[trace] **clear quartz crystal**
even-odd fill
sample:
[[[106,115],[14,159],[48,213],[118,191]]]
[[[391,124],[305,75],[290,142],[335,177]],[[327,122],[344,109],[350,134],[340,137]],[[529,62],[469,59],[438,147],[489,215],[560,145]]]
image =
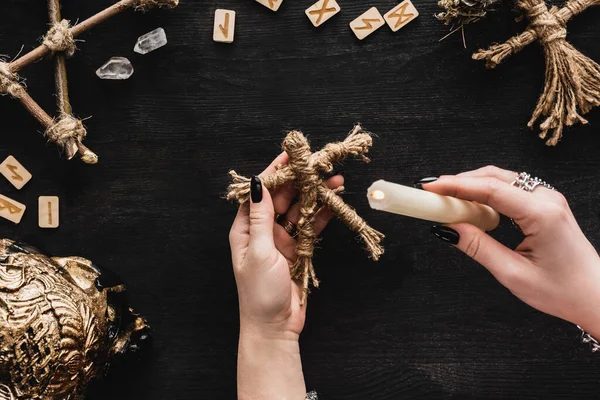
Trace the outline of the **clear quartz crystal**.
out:
[[[138,38],[138,39],[134,47],[134,52],[141,54],[146,54],[166,45],[167,43],[167,38],[165,32],[163,28],[159,28]]]
[[[127,58],[121,57],[114,57],[109,60],[101,67],[96,71],[97,76],[101,79],[110,80],[125,80],[131,77],[134,73],[134,69],[131,63]]]

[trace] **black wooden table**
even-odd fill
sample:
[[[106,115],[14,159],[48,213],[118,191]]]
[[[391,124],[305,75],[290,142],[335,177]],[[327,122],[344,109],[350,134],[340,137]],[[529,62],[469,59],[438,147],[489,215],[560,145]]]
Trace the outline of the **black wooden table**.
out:
[[[365,198],[366,189],[376,178],[408,183],[419,177],[469,170],[489,163],[542,176],[566,194],[582,227],[593,243],[600,246],[600,161],[599,110],[590,113],[590,126],[570,129],[557,148],[548,148],[525,126],[542,87],[544,63],[539,45],[533,45],[492,72],[469,58],[472,51],[523,30],[507,9],[466,30],[467,50],[463,49],[460,33],[438,42],[449,30],[431,16],[438,11],[434,1],[413,0],[422,15],[395,35],[386,27],[359,43],[347,24],[372,5],[385,12],[396,4],[396,0],[339,0],[343,12],[316,30],[303,13],[313,0],[286,0],[277,14],[250,0],[183,0],[178,10],[123,14],[85,35],[75,58],[68,61],[72,103],[89,130],[86,144],[101,156],[97,166],[61,160],[54,145],[47,145],[40,128],[16,101],[0,97],[1,132],[0,159],[12,154],[35,175],[21,192],[0,178],[0,192],[29,206],[20,225],[0,221],[0,235],[29,242],[54,255],[82,255],[117,271],[130,285],[133,305],[153,324],[155,348],[143,362],[113,373],[90,399],[234,399],[238,323],[237,300],[227,237],[236,208],[222,199],[231,167],[248,176],[260,172],[277,153],[287,128],[303,129],[315,147],[343,138],[357,121],[376,134],[371,165],[348,161],[343,167],[348,191],[344,198],[386,236],[386,254],[378,264],[368,260],[354,236],[338,222],[326,230],[315,260],[322,287],[312,294],[301,345],[307,386],[320,391],[322,399],[495,398],[595,398],[600,392],[600,360],[576,341],[577,331],[572,325],[540,313],[518,301],[483,268],[430,235],[428,223],[372,212]],[[44,1],[6,0],[0,4],[0,53],[14,56],[24,43],[27,51],[46,30],[47,16]],[[570,24],[569,40],[586,55],[600,61],[600,8],[581,15]],[[52,67],[47,59],[23,71],[31,94],[49,111],[54,111]],[[237,10],[236,43],[225,45],[212,42],[213,17],[216,7]],[[123,82],[100,81],[93,72],[111,56],[128,56],[136,68],[133,78]],[[37,228],[37,196],[60,195],[62,219],[58,231]],[[132,52],[136,37],[160,26],[166,29],[169,45],[144,57]],[[64,18],[80,20],[111,4],[111,0],[82,1],[64,0]],[[511,245],[518,243],[519,235],[505,220],[494,236]]]

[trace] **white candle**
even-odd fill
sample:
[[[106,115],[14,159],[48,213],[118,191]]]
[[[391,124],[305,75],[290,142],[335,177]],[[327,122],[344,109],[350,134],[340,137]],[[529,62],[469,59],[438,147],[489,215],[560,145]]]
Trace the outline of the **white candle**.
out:
[[[380,180],[373,183],[368,190],[368,198],[370,206],[374,209],[411,217],[444,224],[465,222],[477,226],[486,231],[491,231],[499,225],[499,213],[487,206],[467,201],[389,182]]]

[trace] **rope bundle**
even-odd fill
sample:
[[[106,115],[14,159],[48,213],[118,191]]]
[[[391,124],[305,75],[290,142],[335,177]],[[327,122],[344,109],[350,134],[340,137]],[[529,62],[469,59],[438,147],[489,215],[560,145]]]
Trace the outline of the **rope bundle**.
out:
[[[537,40],[543,46],[546,64],[545,87],[529,122],[528,127],[532,128],[538,119],[542,118],[539,137],[546,140],[546,145],[555,146],[561,137],[564,128],[579,123],[587,125],[588,121],[581,115],[587,114],[594,106],[600,105],[600,66],[573,47],[566,39],[567,32],[566,27],[568,21],[588,8],[600,4],[600,0],[568,0],[561,9],[554,7],[549,9],[543,0],[519,0],[517,4],[524,12],[530,22],[529,27],[521,34],[513,37],[502,44],[494,45],[486,50],[481,49],[472,56],[476,60],[485,60],[487,68],[494,68],[505,59]]]
[[[342,142],[328,144],[320,151],[312,153],[307,139],[300,131],[291,131],[285,139],[282,147],[289,155],[289,164],[280,166],[276,172],[270,175],[261,176],[262,184],[269,189],[273,189],[287,182],[293,181],[299,193],[300,217],[297,226],[298,231],[296,253],[297,257],[291,269],[292,278],[302,282],[304,292],[303,303],[308,293],[310,282],[317,288],[320,284],[316,277],[312,261],[317,236],[314,230],[313,221],[316,213],[321,206],[326,206],[353,231],[359,234],[366,246],[367,251],[373,260],[378,260],[383,253],[383,249],[380,244],[385,236],[372,228],[348,205],[337,195],[337,191],[329,189],[326,185],[326,175],[331,174],[334,164],[342,161],[349,156],[357,156],[369,163],[369,159],[365,156],[372,144],[372,136],[357,125],[347,138]],[[230,171],[232,182],[228,189],[227,200],[236,200],[240,203],[247,202],[250,194],[250,179],[239,175],[234,171]]]

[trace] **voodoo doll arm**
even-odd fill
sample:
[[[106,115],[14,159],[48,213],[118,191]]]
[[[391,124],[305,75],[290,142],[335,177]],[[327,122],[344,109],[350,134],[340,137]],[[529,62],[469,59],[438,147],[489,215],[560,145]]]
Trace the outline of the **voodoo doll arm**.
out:
[[[316,288],[320,284],[315,275],[312,258],[317,237],[313,225],[314,217],[320,206],[327,207],[354,232],[359,234],[372,258],[377,261],[384,251],[380,244],[385,236],[372,228],[348,205],[338,196],[337,191],[327,188],[323,176],[332,173],[334,163],[341,161],[350,155],[362,157],[365,162],[370,161],[365,155],[372,144],[372,136],[357,125],[343,142],[327,144],[322,150],[312,154],[306,137],[300,132],[294,131],[289,133],[283,143],[283,149],[288,153],[289,162],[286,166],[278,166],[276,173],[261,176],[262,184],[269,189],[273,189],[287,182],[293,181],[299,193],[300,217],[297,225],[298,229],[296,255],[297,257],[291,269],[291,277],[302,282],[304,292],[303,303],[308,292],[310,281]],[[229,171],[233,181],[228,190],[227,200],[237,200],[240,204],[248,201],[250,190],[250,180],[233,171]]]

